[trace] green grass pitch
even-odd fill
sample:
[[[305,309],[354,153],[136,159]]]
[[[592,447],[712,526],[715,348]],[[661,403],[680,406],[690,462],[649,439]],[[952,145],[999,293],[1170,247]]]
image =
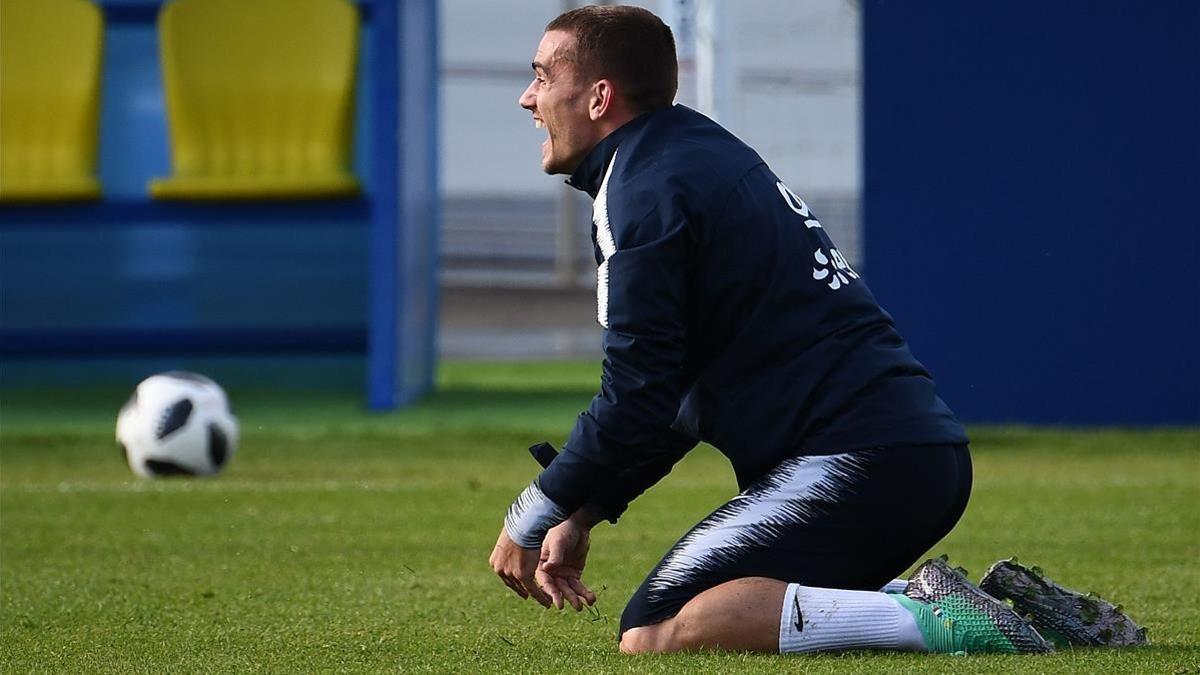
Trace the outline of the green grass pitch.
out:
[[[946,553],[977,576],[992,560],[1014,554],[1043,568],[1058,581],[1120,601],[1150,632],[1154,647],[1125,651],[1079,650],[1041,657],[945,656],[864,653],[812,656],[701,654],[629,658],[617,654],[614,636],[623,602],[673,540],[735,490],[726,461],[710,448],[698,449],[633,508],[619,526],[598,526],[586,579],[602,593],[595,613],[545,611],[512,595],[487,569],[487,559],[508,503],[536,472],[525,447],[544,438],[560,444],[599,380],[594,364],[448,364],[441,368],[440,391],[415,408],[391,415],[366,414],[354,394],[231,391],[242,425],[242,445],[226,473],[212,480],[137,481],[123,464],[113,438],[114,417],[128,390],[0,391],[0,671],[16,672],[310,672],[314,671],[543,672],[998,672],[1200,672],[1200,430],[1151,431],[973,428],[976,481],[972,502],[957,529],[930,554]]]

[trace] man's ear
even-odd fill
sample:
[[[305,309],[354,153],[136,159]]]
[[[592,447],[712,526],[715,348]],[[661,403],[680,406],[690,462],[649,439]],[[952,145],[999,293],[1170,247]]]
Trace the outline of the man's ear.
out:
[[[602,79],[593,84],[591,89],[589,101],[589,116],[592,121],[596,121],[602,118],[607,113],[614,102],[615,93],[612,82],[606,79]]]

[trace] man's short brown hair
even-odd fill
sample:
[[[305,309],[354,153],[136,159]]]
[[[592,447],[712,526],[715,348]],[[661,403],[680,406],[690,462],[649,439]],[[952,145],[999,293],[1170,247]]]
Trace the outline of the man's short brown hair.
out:
[[[574,35],[576,42],[560,54],[561,58],[574,64],[580,76],[594,80],[605,78],[612,80],[629,103],[638,111],[646,111],[669,106],[673,103],[678,85],[678,68],[674,39],[670,28],[650,11],[634,6],[589,5],[563,13],[548,24],[545,31],[564,31]]]

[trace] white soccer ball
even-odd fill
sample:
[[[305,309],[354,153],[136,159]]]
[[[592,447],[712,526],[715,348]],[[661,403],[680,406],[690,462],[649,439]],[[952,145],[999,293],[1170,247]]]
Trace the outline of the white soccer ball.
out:
[[[238,443],[238,424],[223,389],[209,378],[191,372],[173,371],[151,376],[140,383],[118,415],[116,435],[131,469],[139,476],[150,478],[174,475],[205,476],[217,473],[228,463]]]

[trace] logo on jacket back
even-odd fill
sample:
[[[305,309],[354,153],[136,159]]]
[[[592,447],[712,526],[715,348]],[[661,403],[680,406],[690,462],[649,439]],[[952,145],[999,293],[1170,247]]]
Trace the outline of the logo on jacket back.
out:
[[[859,277],[840,252],[830,242],[827,253],[821,246],[812,253],[815,264],[812,274],[814,280],[825,281],[829,288],[836,291]],[[777,181],[776,186],[788,207],[803,218],[805,226],[810,229],[823,228],[804,201],[781,181]],[[829,240],[825,235],[820,239]]]
[[[813,214],[802,199],[781,181],[777,181],[776,186],[780,193],[791,210],[803,217],[805,220],[805,226],[811,229],[823,227]]]
[[[828,279],[827,286],[835,291],[850,283],[852,279],[858,279],[859,275],[854,271],[841,253],[835,247],[830,247],[828,256],[819,247],[814,251],[813,256],[815,263],[812,274],[814,280],[823,280]]]

